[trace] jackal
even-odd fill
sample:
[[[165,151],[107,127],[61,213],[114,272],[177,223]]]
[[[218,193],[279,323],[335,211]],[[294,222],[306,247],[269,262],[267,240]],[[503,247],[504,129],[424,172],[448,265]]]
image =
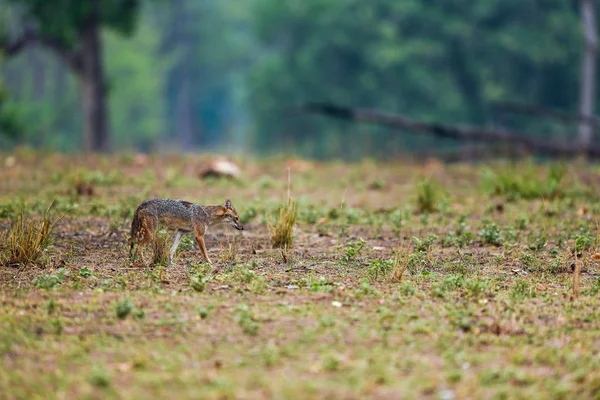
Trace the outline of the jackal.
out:
[[[167,228],[177,229],[176,237],[170,251],[170,261],[172,261],[178,246],[183,235],[192,232],[199,247],[207,262],[212,264],[207,252],[204,240],[204,236],[209,226],[221,223],[228,223],[239,230],[244,230],[236,210],[228,198],[223,205],[201,205],[182,200],[170,199],[150,199],[141,203],[136,210],[132,222],[130,240],[130,259],[133,255],[133,251],[136,244],[142,247],[155,240],[155,234],[160,222]]]

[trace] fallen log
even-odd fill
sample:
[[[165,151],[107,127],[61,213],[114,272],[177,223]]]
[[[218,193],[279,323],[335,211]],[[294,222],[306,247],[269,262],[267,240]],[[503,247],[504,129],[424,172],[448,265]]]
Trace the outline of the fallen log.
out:
[[[492,107],[500,111],[510,112],[515,113],[533,116],[545,117],[554,119],[565,124],[577,122],[587,122],[591,124],[595,130],[600,130],[600,117],[594,116],[587,116],[580,114],[576,114],[551,108],[512,101],[495,101],[491,103]]]
[[[591,159],[600,159],[600,147],[593,145],[587,148],[581,148],[578,144],[562,143],[548,139],[535,138],[528,134],[504,129],[490,129],[478,127],[425,122],[411,119],[399,114],[386,113],[375,110],[345,107],[329,103],[308,103],[301,107],[302,112],[319,114],[338,119],[378,125],[394,129],[410,131],[412,133],[421,133],[443,138],[449,138],[469,142],[502,143],[506,143],[519,146],[527,151],[555,157],[568,157],[585,156]],[[572,134],[575,143],[576,134]]]

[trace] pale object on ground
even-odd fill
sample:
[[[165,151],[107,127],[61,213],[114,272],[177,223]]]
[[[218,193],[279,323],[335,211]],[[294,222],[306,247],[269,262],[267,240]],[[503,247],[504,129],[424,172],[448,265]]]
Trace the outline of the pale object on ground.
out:
[[[240,168],[237,164],[230,160],[224,159],[217,159],[208,162],[205,167],[201,170],[199,174],[201,178],[214,177],[226,177],[235,178],[239,176],[241,172]]]

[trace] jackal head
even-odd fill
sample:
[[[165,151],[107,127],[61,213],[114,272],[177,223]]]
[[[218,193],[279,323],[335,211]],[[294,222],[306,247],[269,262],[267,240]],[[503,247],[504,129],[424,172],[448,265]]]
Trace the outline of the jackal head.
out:
[[[221,208],[221,221],[229,224],[235,228],[239,230],[244,230],[243,225],[239,222],[239,218],[238,214],[236,210],[231,203],[230,199],[227,199],[225,203]]]

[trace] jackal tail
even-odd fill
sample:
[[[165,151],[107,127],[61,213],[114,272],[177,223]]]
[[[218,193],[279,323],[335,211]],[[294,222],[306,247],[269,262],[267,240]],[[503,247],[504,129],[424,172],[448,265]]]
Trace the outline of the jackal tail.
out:
[[[132,222],[131,227],[129,242],[130,247],[129,254],[130,259],[133,255],[133,251],[139,231],[141,227],[141,221],[138,213],[136,209],[136,211],[134,214]]]

